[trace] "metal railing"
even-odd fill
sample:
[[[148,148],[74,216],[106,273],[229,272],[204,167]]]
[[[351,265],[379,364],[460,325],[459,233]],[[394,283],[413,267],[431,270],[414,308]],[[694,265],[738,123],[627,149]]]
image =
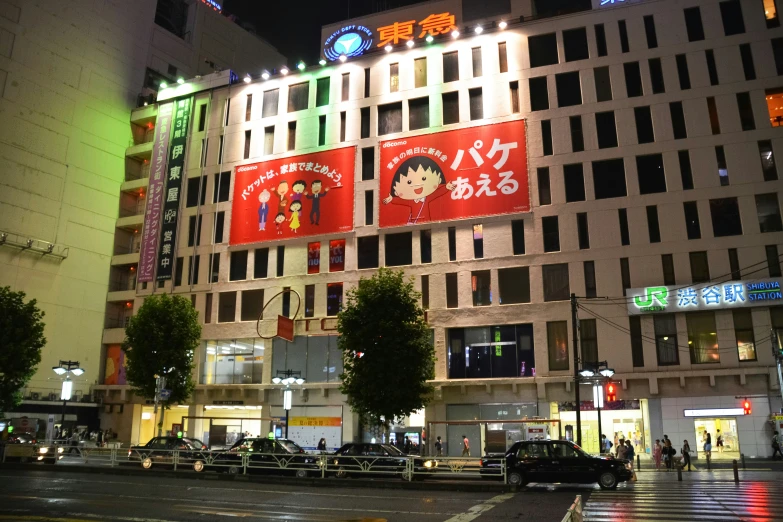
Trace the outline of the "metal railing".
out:
[[[581,495],[577,495],[574,502],[570,507],[561,522],[583,522],[583,508],[582,499]]]
[[[125,181],[132,181],[142,179],[149,178],[150,174],[150,164],[145,164],[137,169],[126,168]]]
[[[126,204],[121,206],[120,209],[119,216],[120,218],[139,215],[143,215],[145,212],[146,198],[142,198],[133,203]]]

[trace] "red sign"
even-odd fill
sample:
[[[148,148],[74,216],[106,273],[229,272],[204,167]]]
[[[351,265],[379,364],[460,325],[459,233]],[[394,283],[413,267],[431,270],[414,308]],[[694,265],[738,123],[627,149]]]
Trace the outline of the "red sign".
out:
[[[307,274],[316,274],[320,272],[320,242],[313,242],[308,244],[308,261]]]
[[[294,320],[284,316],[278,315],[277,333],[277,337],[279,337],[292,343],[294,339]]]
[[[344,271],[345,259],[345,239],[338,240],[331,240],[329,244],[329,271],[332,272]]]
[[[380,149],[380,194],[379,225],[383,228],[467,218],[530,211],[525,128],[524,119],[504,123],[403,138],[382,142]]]
[[[236,167],[232,210],[230,244],[236,245],[349,231],[353,229],[355,146],[309,154],[282,158]]]

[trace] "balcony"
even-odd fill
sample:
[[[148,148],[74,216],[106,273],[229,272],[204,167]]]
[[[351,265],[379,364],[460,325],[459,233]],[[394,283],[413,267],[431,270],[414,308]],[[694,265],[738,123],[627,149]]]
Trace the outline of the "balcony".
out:
[[[126,337],[124,327],[120,328],[111,328],[107,327],[103,332],[102,343],[105,344],[119,344],[123,343]]]
[[[115,245],[115,253],[112,258],[111,263],[112,266],[116,266],[134,264],[138,265],[140,256],[138,249],[134,252],[130,251],[130,249],[126,249],[129,250],[123,254],[122,249],[118,249]]]
[[[122,198],[119,214],[120,218],[145,214],[146,198],[139,198],[129,197],[127,198]]]
[[[151,159],[152,145],[152,140],[148,142],[136,144],[131,144],[126,150],[126,157],[130,158],[134,158],[140,160],[145,160],[149,161]]]
[[[145,126],[151,123],[154,125],[157,117],[158,107],[154,104],[140,107],[132,111],[130,120],[133,125]]]

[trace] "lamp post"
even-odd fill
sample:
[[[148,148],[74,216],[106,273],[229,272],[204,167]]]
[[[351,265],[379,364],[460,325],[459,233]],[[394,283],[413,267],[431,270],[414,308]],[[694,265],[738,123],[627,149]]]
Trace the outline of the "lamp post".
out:
[[[601,409],[604,405],[604,385],[611,382],[611,378],[615,372],[612,368],[609,368],[606,360],[594,363],[582,363],[582,369],[578,371],[578,376],[576,380],[577,388],[581,382],[587,383],[591,383],[593,387],[593,404],[597,412],[598,426],[598,432],[599,454],[603,452],[601,440],[602,430]],[[577,403],[577,411],[581,410],[581,405]]]
[[[278,370],[276,376],[272,380],[273,383],[277,385],[281,384],[284,385],[283,392],[283,397],[284,401],[283,405],[285,412],[285,438],[288,439],[289,429],[289,415],[292,405],[292,397],[293,391],[290,386],[293,384],[302,385],[306,381],[301,376],[301,371],[288,370]]]
[[[66,408],[67,401],[72,398],[73,382],[71,379],[71,373],[75,376],[81,376],[84,372],[78,361],[66,361],[60,360],[58,366],[53,367],[53,371],[59,376],[66,376],[62,382],[61,395],[61,400],[63,401],[61,419],[61,428],[64,427]]]

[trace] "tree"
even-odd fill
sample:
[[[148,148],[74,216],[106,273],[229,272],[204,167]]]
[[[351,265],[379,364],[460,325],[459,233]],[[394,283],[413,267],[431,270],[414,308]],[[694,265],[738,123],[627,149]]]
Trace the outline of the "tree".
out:
[[[41,349],[47,343],[44,334],[43,312],[38,307],[35,299],[25,302],[26,293],[11,291],[10,287],[1,287],[0,292],[0,413],[10,410],[22,402],[21,390],[34,374],[41,359]]]
[[[198,321],[198,314],[189,300],[179,296],[170,297],[166,294],[148,296],[126,329],[126,339],[122,347],[127,357],[126,376],[134,391],[146,399],[154,399],[156,390],[156,375],[166,377],[166,388],[172,392],[166,404],[186,402],[195,388],[192,377],[193,355],[201,340],[201,327]]]
[[[338,345],[343,352],[344,370],[340,391],[347,396],[349,404],[355,412],[375,425],[385,425],[424,407],[429,402],[433,388],[426,381],[434,377],[434,349],[429,328],[426,323],[423,310],[419,305],[420,294],[414,290],[412,279],[406,282],[403,272],[382,268],[370,279],[360,279],[358,287],[348,292],[344,309],[338,314]]]

